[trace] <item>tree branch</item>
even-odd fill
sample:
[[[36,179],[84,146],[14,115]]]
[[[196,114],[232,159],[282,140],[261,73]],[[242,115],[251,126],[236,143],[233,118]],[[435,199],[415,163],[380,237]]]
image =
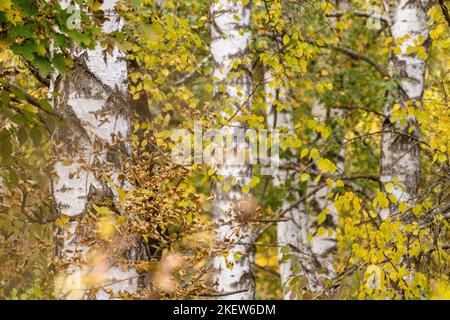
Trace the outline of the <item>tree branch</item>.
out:
[[[361,60],[373,66],[382,76],[386,77],[390,77],[388,72],[386,68],[385,68],[374,59],[364,54],[358,52],[346,47],[334,45],[332,44],[323,44],[322,46],[318,45],[315,41],[308,39],[304,41],[306,42],[313,45],[317,45],[317,46],[335,50],[336,51],[343,53],[355,59]]]
[[[378,19],[389,25],[391,24],[389,17],[379,14],[372,13],[364,11],[356,10],[352,10],[350,11],[339,11],[326,15],[328,17],[340,17],[347,13],[353,15],[361,17],[371,18]]]
[[[29,94],[22,89],[17,86],[8,82],[3,84],[4,88],[8,91],[12,93],[17,95],[18,91],[25,99],[28,103],[34,106],[40,110],[48,114],[56,117],[61,120],[63,120],[63,116],[53,111],[44,109],[38,99]]]
[[[216,297],[227,296],[244,292],[246,292],[250,289],[244,289],[240,290],[228,292],[221,293],[221,292],[202,293],[197,294],[197,296],[214,297]]]
[[[338,109],[355,110],[362,110],[367,112],[372,113],[379,116],[384,118],[385,116],[385,114],[381,112],[375,110],[362,106],[333,106],[334,109]]]
[[[280,277],[279,271],[278,273],[277,271],[265,266],[261,266],[261,265],[255,263],[255,267],[262,270],[275,276]]]
[[[37,80],[43,84],[47,87],[50,87],[50,80],[41,76],[39,73],[39,71],[34,68],[26,59],[21,56],[20,55],[21,60],[26,66]]]
[[[353,58],[361,60],[367,62],[367,63],[372,65],[381,75],[385,77],[389,77],[389,74],[387,70],[382,66],[374,59],[366,55],[360,53],[349,48],[335,45],[327,45],[326,43],[325,47],[327,47],[345,54]]]
[[[447,6],[446,5],[444,2],[444,0],[439,0],[439,4],[442,12],[448,25],[450,26],[450,17]]]

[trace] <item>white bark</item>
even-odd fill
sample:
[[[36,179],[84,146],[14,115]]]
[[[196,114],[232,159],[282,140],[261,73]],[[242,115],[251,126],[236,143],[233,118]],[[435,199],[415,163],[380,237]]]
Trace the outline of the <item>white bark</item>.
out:
[[[294,248],[300,248],[306,239],[302,239],[302,234],[299,228],[301,224],[300,218],[304,209],[302,205],[291,208],[291,204],[285,201],[279,210],[285,214],[281,217],[287,221],[281,221],[277,223],[277,239],[278,249],[279,269],[284,299],[289,300],[296,297],[292,293],[289,282],[296,274],[295,269],[295,265],[299,263],[301,256]],[[267,70],[264,75],[266,112],[267,126],[270,129],[286,129],[290,130],[294,129],[291,116],[287,110],[277,111],[277,103],[283,103],[286,98],[286,90],[284,86],[279,84],[272,70]],[[284,170],[279,170],[274,173],[273,181],[275,186],[281,186],[289,176],[289,173]],[[287,260],[282,258],[287,254],[292,255],[292,258]]]
[[[312,203],[307,202],[307,210],[302,210],[301,213],[299,229],[301,233],[302,245],[298,248],[303,252],[302,263],[303,270],[302,273],[309,281],[308,289],[313,293],[320,294],[323,287],[325,278],[333,278],[335,273],[333,264],[337,248],[336,237],[336,228],[338,221],[338,214],[333,202],[333,198],[327,199],[327,195],[331,192],[327,185],[317,190],[315,185],[309,185],[307,189],[308,195],[315,189],[312,199]],[[311,113],[317,121],[323,122],[327,120],[328,115],[328,111],[326,107],[321,101],[315,100],[312,106]],[[335,161],[337,172],[343,173],[344,169],[344,165],[343,161],[345,154],[344,148],[340,148],[338,157]],[[318,215],[326,208],[330,211],[325,222],[319,226],[317,220]],[[346,0],[341,1],[336,1],[335,5],[341,10],[345,11],[350,7],[350,3]],[[337,109],[330,109],[330,116],[334,118],[341,116],[341,110]],[[331,235],[327,233],[318,236],[317,231],[320,226],[332,231]],[[313,235],[311,240],[307,240],[310,233]],[[337,19],[332,21],[334,27]]]
[[[292,234],[291,238],[294,239],[295,234],[297,252],[293,252],[296,256],[301,267],[297,273],[290,276],[302,276],[306,278],[308,282],[306,289],[315,295],[321,295],[325,278],[333,279],[335,271],[333,264],[334,263],[336,247],[336,234],[335,230],[338,219],[338,214],[331,198],[327,200],[326,196],[330,191],[327,185],[318,189],[316,185],[309,185],[307,189],[307,194],[311,195],[312,201],[305,200],[305,203],[299,205],[292,213],[296,215],[293,219],[293,226],[286,229]],[[317,101],[312,107],[312,113],[318,121],[325,121],[327,115],[327,111],[324,105]],[[327,216],[327,220],[318,226],[317,218],[320,212],[327,208],[330,212]],[[341,160],[344,156],[344,150],[342,149],[339,154],[339,158],[336,162],[337,171],[342,173],[344,168]],[[317,235],[317,231],[320,226],[332,231],[332,234]],[[282,224],[280,228],[286,228]],[[309,234],[313,234],[310,240]],[[335,114],[337,110],[332,110]]]
[[[116,49],[110,54],[104,54],[99,46],[94,50],[80,51],[79,58],[86,65],[76,67],[70,75],[62,79],[60,83],[56,84],[55,107],[64,115],[65,121],[62,128],[58,130],[55,137],[59,144],[56,148],[55,153],[58,160],[55,165],[56,180],[54,184],[54,198],[61,213],[70,217],[70,229],[62,232],[61,260],[71,264],[61,276],[58,290],[61,297],[70,298],[82,298],[85,289],[82,277],[91,277],[84,271],[90,267],[97,268],[100,266],[87,266],[82,264],[90,249],[80,242],[80,235],[75,234],[80,222],[80,218],[85,214],[90,197],[96,197],[93,192],[105,196],[109,189],[91,168],[102,162],[106,162],[109,145],[119,136],[125,137],[129,131],[129,124],[124,105],[127,95],[126,81],[127,73],[126,61],[124,55]],[[101,266],[102,272],[96,276],[100,286],[115,293],[121,291],[134,292],[137,288],[137,274],[134,270],[122,269],[109,259],[106,266]],[[105,0],[102,7],[108,18],[103,27],[104,33],[120,29],[121,23],[114,11],[115,0]],[[109,295],[101,289],[96,295],[96,299],[108,299]]]
[[[226,159],[223,166],[219,168],[220,175],[229,176],[224,180],[229,182],[231,175],[238,181],[228,193],[220,189],[221,184],[217,183],[214,189],[217,197],[213,205],[213,220],[218,224],[217,233],[218,245],[222,247],[227,246],[224,240],[229,239],[232,244],[227,256],[228,266],[223,256],[216,256],[213,261],[215,282],[217,291],[224,294],[220,299],[253,299],[255,287],[254,278],[254,251],[252,245],[251,228],[249,224],[237,221],[244,215],[241,208],[242,204],[251,200],[244,197],[240,187],[248,183],[251,176],[251,168],[247,165],[229,165],[231,159]],[[220,96],[221,108],[224,104],[237,112],[242,105],[248,108],[252,84],[252,80],[248,72],[229,80],[233,59],[240,58],[242,66],[249,68],[249,64],[244,60],[249,50],[250,34],[250,4],[243,5],[243,1],[235,1],[219,0],[211,2],[211,15],[213,19],[211,34],[211,54],[215,64],[214,73],[213,72],[215,95]],[[226,129],[229,134],[233,135],[235,128],[245,124],[233,120]],[[219,94],[219,85],[225,85],[225,92]],[[223,114],[226,119],[231,116]],[[228,293],[242,291],[234,294]],[[239,117],[242,112],[238,112]],[[241,148],[246,146],[237,146]]]
[[[315,291],[320,290],[319,286],[321,282],[320,277],[324,277],[333,278],[335,271],[333,266],[336,248],[336,228],[338,221],[338,214],[333,202],[333,197],[327,199],[327,195],[332,191],[327,186],[324,186],[315,192],[313,199],[315,203],[312,207],[315,211],[312,216],[316,219],[318,214],[327,208],[330,211],[325,222],[320,225],[333,232],[331,235],[327,233],[321,236],[316,234],[312,237],[311,244],[311,251],[319,266],[319,271],[316,270],[314,275],[310,276],[316,284],[310,287]],[[320,101],[316,101],[312,109],[312,113],[318,121],[324,122],[327,118],[327,109]],[[344,170],[344,165],[345,149],[341,148],[338,154],[338,158],[334,159],[336,166],[336,170],[338,174],[343,174]],[[340,109],[330,109],[330,116],[333,118],[341,117],[342,113]],[[319,226],[316,224],[312,231],[316,232]]]
[[[283,298],[287,300],[298,298],[290,287],[289,282],[294,276],[304,276],[309,281],[308,288],[311,292],[320,294],[320,287],[323,283],[322,278],[332,278],[334,274],[333,260],[336,247],[336,238],[335,227],[337,223],[338,215],[331,199],[325,199],[330,190],[326,186],[315,191],[312,197],[314,201],[313,212],[308,212],[303,203],[292,209],[288,202],[283,204],[281,211],[286,213],[283,218],[288,220],[277,223],[277,232],[279,251],[280,276],[283,287]],[[277,90],[268,84],[273,80],[269,71],[265,73],[265,87],[268,127],[282,127],[293,129],[292,121],[287,112],[277,113],[273,105],[274,101],[277,96]],[[332,235],[327,234],[320,236],[314,233],[318,230],[317,215],[327,207],[330,211],[326,227],[334,231]],[[319,121],[325,121],[328,112],[322,103],[315,103],[312,112]],[[274,183],[279,186],[290,173],[280,171],[274,178]],[[338,172],[343,172],[343,162],[339,159],[337,163]],[[283,261],[284,254],[292,255],[291,259]],[[282,252],[281,248],[287,245],[289,248],[287,252]],[[308,187],[308,193],[312,192],[315,186]],[[343,148],[339,156],[343,160],[344,152]],[[311,240],[307,239],[310,233],[314,234]],[[282,87],[280,91],[285,91]]]
[[[407,101],[415,102],[420,100],[423,94],[426,68],[426,62],[414,54],[406,54],[408,46],[416,47],[416,42],[426,47],[429,29],[426,22],[426,14],[429,1],[421,0],[414,1],[402,0],[396,0],[392,9],[390,30],[394,41],[409,36],[403,43],[397,46],[401,49],[401,54],[397,56],[393,55],[390,61],[390,71],[393,77],[397,78],[400,83],[396,102],[402,107],[406,106]],[[410,118],[407,125],[403,127],[398,124],[391,124],[389,118],[392,112],[392,105],[386,105],[385,110],[386,118],[383,124],[383,131],[388,131],[383,134],[381,145],[382,150],[381,163],[381,182],[385,184],[391,181],[396,176],[401,184],[405,186],[404,190],[396,185],[391,191],[399,202],[411,203],[414,199],[417,188],[420,168],[419,144],[414,139],[407,136],[418,136],[417,128],[413,133],[408,133],[408,128],[415,123],[414,119]],[[390,215],[390,209],[381,210],[381,216],[384,220]],[[405,135],[399,134],[393,131],[402,131]],[[422,37],[422,42],[418,41]]]

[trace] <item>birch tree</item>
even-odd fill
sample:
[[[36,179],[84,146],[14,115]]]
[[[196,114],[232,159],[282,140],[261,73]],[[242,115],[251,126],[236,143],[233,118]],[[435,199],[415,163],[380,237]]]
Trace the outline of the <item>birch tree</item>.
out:
[[[298,249],[302,248],[307,239],[307,235],[301,232],[302,218],[304,215],[304,208],[303,203],[294,206],[285,199],[280,209],[281,214],[280,221],[277,222],[277,234],[278,256],[280,276],[284,299],[289,300],[296,297],[296,293],[292,293],[289,283],[292,278],[296,275],[303,256]],[[282,81],[276,77],[273,70],[269,69],[264,72],[264,80],[267,128],[274,130],[293,130],[293,121],[288,109],[277,110],[287,99],[287,93]],[[280,169],[273,173],[273,182],[275,186],[279,187],[286,183],[291,173],[284,169]],[[280,166],[286,161],[280,160]],[[288,259],[284,258],[288,255],[292,256]]]
[[[384,112],[386,116],[383,122],[383,133],[381,145],[381,174],[380,179],[383,184],[393,183],[392,190],[387,190],[395,196],[398,202],[413,204],[419,181],[420,167],[420,147],[418,142],[419,132],[416,126],[417,122],[412,118],[407,119],[406,123],[393,122],[391,120],[396,110],[420,103],[423,94],[426,68],[426,48],[428,44],[429,34],[427,22],[427,8],[431,2],[425,0],[419,1],[396,0],[389,10],[390,20],[390,32],[393,42],[396,47],[389,62],[391,76],[399,80],[398,89],[394,97],[395,104],[386,104]],[[391,212],[387,209],[382,211],[381,215],[383,219],[387,218]]]
[[[214,278],[218,292],[223,294],[222,299],[253,299],[255,287],[253,270],[254,266],[254,254],[252,246],[251,228],[248,223],[242,223],[246,218],[248,208],[253,207],[252,199],[243,194],[242,187],[249,183],[251,176],[251,167],[246,164],[232,164],[236,159],[226,157],[219,171],[219,175],[225,176],[225,181],[215,183],[214,190],[217,197],[213,204],[213,220],[218,225],[217,232],[218,245],[222,247],[231,242],[231,247],[227,252],[226,258],[222,255],[214,257]],[[221,115],[226,121],[225,133],[232,138],[236,133],[236,128],[245,126],[244,122],[236,121],[236,117],[243,116],[242,110],[248,108],[250,103],[252,84],[250,64],[247,56],[250,49],[250,1],[236,1],[220,0],[211,2],[211,14],[212,18],[211,35],[211,53],[214,63],[213,77],[214,85],[214,94],[220,101]],[[237,182],[228,190],[224,189],[225,184],[230,183],[233,177]],[[237,145],[236,149],[246,148],[246,145]],[[233,68],[234,63],[238,64],[238,68]],[[224,112],[227,108],[231,112]]]
[[[308,277],[310,281],[310,288],[314,293],[319,293],[321,287],[324,287],[324,282],[326,278],[333,278],[335,273],[336,254],[337,252],[336,229],[338,221],[338,213],[333,202],[333,198],[329,196],[332,191],[327,185],[315,190],[313,185],[308,188],[314,190],[312,199],[309,204],[309,208],[313,213],[307,213],[308,217],[303,218],[309,223],[303,228],[308,232],[313,233],[310,243],[311,265],[315,265],[314,269],[309,271]],[[319,123],[332,122],[337,120],[343,114],[342,110],[335,108],[329,108],[321,101],[315,98],[311,109],[311,113]],[[343,145],[337,149],[337,154],[334,160],[336,167],[336,171],[339,175],[344,173],[344,168],[345,150]],[[318,226],[318,218],[320,214],[326,212],[326,218],[321,224],[329,229],[331,233],[326,233],[322,235],[317,234]],[[344,12],[349,11],[350,3],[346,0],[341,1],[336,1],[335,6]],[[340,132],[333,132],[334,137],[339,145],[344,140]],[[336,27],[339,18],[331,21],[332,27]]]
[[[310,283],[309,289],[316,294],[321,294],[321,289],[325,286],[324,282],[326,278],[333,278],[335,271],[335,257],[337,248],[336,237],[336,229],[338,221],[338,213],[333,203],[333,198],[328,196],[332,191],[327,185],[319,187],[325,183],[321,181],[318,188],[315,184],[307,187],[313,195],[303,220],[305,224],[301,227],[307,238],[310,232],[312,235],[311,240],[307,242],[307,246],[302,248],[311,254],[305,258],[310,260],[309,265],[311,268],[304,271]],[[316,100],[313,104],[311,112],[318,122],[322,123],[331,118],[333,120],[341,115],[341,110],[331,108],[329,111],[322,102]],[[335,161],[337,173],[342,174],[344,171],[344,148],[340,147]],[[329,229],[331,233],[326,232],[322,235],[318,234],[319,224]],[[323,215],[326,217],[324,222],[318,218]],[[335,133],[337,141],[339,141],[339,135]]]
[[[137,288],[137,273],[133,270],[119,264],[105,252],[100,253],[86,246],[87,229],[83,225],[83,219],[89,210],[93,210],[93,204],[113,198],[113,188],[98,169],[106,163],[120,165],[120,151],[111,149],[120,137],[127,137],[129,130],[127,88],[126,84],[127,67],[124,55],[116,48],[109,54],[99,45],[93,50],[76,50],[76,64],[69,76],[57,78],[53,83],[54,101],[55,109],[64,116],[64,124],[54,134],[56,163],[55,165],[54,198],[63,219],[67,221],[68,228],[61,228],[57,236],[61,241],[59,253],[63,270],[59,276],[59,282],[56,289],[62,298],[84,298],[89,287],[86,278],[95,278],[94,285],[104,288],[95,295],[99,299],[106,299],[110,296],[107,291],[115,293],[122,291],[134,292]],[[107,20],[103,23],[103,32],[108,33],[121,29],[121,22],[118,15],[114,13],[115,0],[107,0],[101,5]]]

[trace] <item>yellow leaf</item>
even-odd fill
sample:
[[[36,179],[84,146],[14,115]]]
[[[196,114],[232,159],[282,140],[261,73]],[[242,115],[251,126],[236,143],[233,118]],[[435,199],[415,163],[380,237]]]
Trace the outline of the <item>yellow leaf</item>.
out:
[[[309,152],[310,151],[306,148],[302,149],[300,156],[301,159],[305,157]]]
[[[260,178],[256,176],[253,176],[250,182],[249,181],[249,185],[252,189],[253,188],[260,182]]]
[[[300,177],[300,181],[303,182],[309,179],[310,175],[307,173],[302,173]]]
[[[446,155],[445,155],[442,153],[440,153],[437,158],[440,163],[442,163],[446,162],[447,158]]]
[[[336,170],[336,165],[332,162],[329,160],[325,158],[319,158],[321,159],[317,160],[317,165],[319,169],[323,173],[327,172],[334,173]]]
[[[389,196],[389,200],[393,203],[395,204],[397,203],[397,199],[394,194],[390,194]]]
[[[412,46],[408,46],[406,50],[406,54],[409,55],[413,52],[414,52],[414,48]]]
[[[386,193],[380,192],[379,191],[375,199],[374,200],[373,205],[374,203],[374,207],[378,207],[376,206],[379,205],[381,209],[382,208],[387,208],[389,205],[389,201],[385,194]]]
[[[327,214],[331,213],[330,212],[330,210],[326,208],[326,209],[323,210],[318,216],[317,220],[319,224],[322,224],[326,219]]]
[[[317,232],[319,236],[323,236],[325,234],[326,230],[325,228],[321,227],[319,227]]]
[[[313,148],[310,152],[309,159],[314,159],[314,160],[318,158],[319,156],[320,155],[318,150],[314,148],[314,150]]]
[[[118,217],[117,222],[119,224],[123,224],[125,221],[125,217],[126,216],[122,215]]]
[[[427,200],[425,200],[424,202],[423,200],[422,206],[427,209],[429,209],[433,206],[432,205],[431,201]]]
[[[412,209],[413,214],[417,216],[420,216],[422,213],[422,206],[420,205],[415,205]]]
[[[433,30],[431,30],[430,32],[430,36],[433,40],[437,40],[435,39],[439,38],[440,33],[435,29]]]
[[[126,194],[125,190],[119,187],[117,190],[119,196],[119,200],[120,202],[124,202],[126,198]]]

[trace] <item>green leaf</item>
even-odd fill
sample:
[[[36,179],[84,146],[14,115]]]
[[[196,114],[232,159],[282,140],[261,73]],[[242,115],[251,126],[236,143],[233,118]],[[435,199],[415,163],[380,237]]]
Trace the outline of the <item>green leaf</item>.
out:
[[[41,130],[38,126],[34,126],[31,130],[30,134],[31,136],[31,138],[35,147],[39,146],[40,142],[41,142],[42,134]]]
[[[47,99],[41,99],[40,102],[40,104],[43,110],[50,111],[52,110],[52,106],[51,105]]]
[[[11,136],[9,131],[4,129],[4,130],[1,131],[0,136],[0,156],[5,160],[9,158],[11,156],[12,152]]]
[[[48,58],[35,56],[35,57],[32,63],[38,70],[40,75],[45,78],[53,71],[52,65]]]
[[[10,101],[10,97],[8,92],[4,91],[2,91],[1,94],[0,98],[1,100],[1,105],[3,108],[7,108],[9,105]]]
[[[27,141],[28,137],[27,131],[25,127],[21,127],[18,131],[17,133],[17,137],[19,141],[20,144],[22,145]]]
[[[52,60],[52,63],[55,68],[60,72],[63,74],[66,74],[67,72],[67,68],[66,61],[63,55],[61,54],[55,54]]]

